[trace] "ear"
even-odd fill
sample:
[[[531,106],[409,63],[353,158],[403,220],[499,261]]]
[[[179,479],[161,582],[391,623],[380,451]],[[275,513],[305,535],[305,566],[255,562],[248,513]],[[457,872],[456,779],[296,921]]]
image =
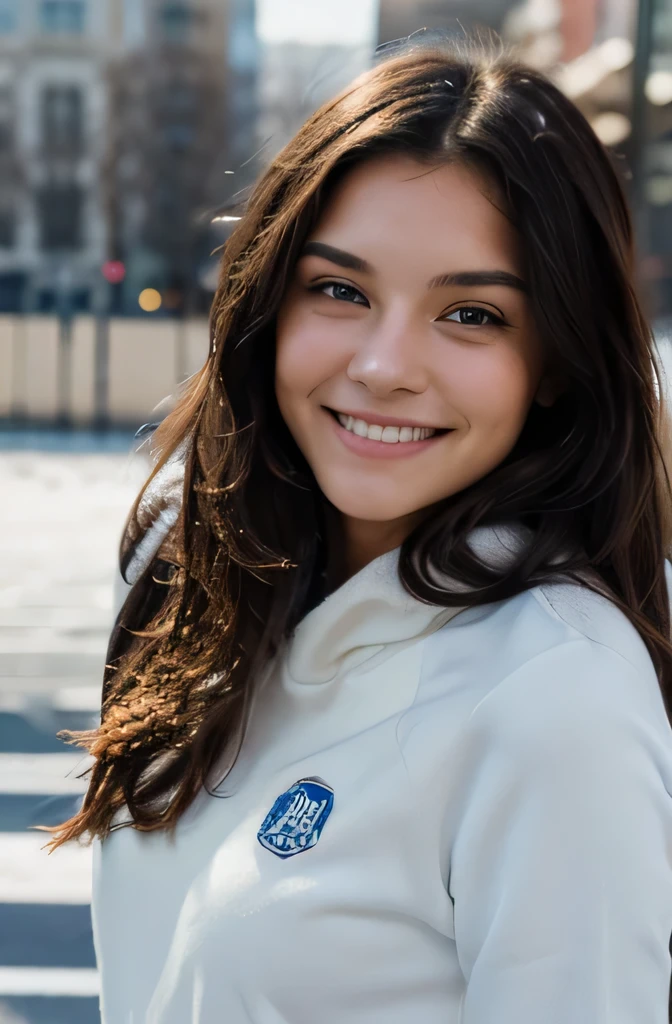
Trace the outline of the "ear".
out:
[[[534,400],[538,404],[543,407],[551,407],[555,402],[559,396],[566,388],[567,382],[564,378],[558,375],[547,375],[541,378]]]

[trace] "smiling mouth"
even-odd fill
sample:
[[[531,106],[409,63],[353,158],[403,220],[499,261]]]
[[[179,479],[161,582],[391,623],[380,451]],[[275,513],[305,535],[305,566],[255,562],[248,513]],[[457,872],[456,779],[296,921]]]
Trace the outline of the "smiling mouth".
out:
[[[390,425],[385,426],[365,421],[329,408],[325,407],[332,416],[345,430],[360,437],[392,444],[405,443],[413,441],[420,441],[448,433],[451,428],[418,427]]]

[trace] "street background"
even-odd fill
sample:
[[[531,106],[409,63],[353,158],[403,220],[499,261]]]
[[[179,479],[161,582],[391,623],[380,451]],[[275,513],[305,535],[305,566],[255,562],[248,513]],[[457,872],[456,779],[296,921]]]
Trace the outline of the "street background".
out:
[[[0,691],[0,1024],[92,1024],[99,1019],[90,918],[90,849],[74,844],[48,857],[42,849],[47,837],[29,826],[58,823],[75,811],[85,787],[86,757],[55,738],[59,729],[89,727],[97,722],[105,648],[113,620],[116,555],[124,519],[147,472],[147,457],[134,435],[143,424],[159,422],[173,404],[180,385],[201,366],[208,349],[207,315],[214,291],[219,254],[259,172],[315,108],[373,62],[376,48],[419,32],[418,39],[492,29],[528,62],[546,71],[580,107],[622,168],[636,222],[641,286],[664,361],[672,332],[672,0],[338,0],[17,0],[0,0]]]

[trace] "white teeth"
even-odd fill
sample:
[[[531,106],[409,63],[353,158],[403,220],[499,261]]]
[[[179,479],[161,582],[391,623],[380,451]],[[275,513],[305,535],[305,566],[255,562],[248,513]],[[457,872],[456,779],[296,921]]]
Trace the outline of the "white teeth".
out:
[[[431,436],[436,432],[433,428],[386,426],[366,423],[363,419],[356,419],[349,415],[338,413],[337,417],[342,426],[347,430],[359,436],[388,443],[401,443],[411,441],[423,440]]]

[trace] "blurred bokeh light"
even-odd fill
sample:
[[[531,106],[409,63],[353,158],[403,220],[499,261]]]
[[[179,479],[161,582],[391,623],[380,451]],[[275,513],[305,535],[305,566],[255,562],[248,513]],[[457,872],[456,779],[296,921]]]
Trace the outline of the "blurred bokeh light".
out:
[[[138,304],[143,311],[148,312],[154,312],[160,308],[162,303],[161,294],[156,289],[150,288],[145,288],[140,294],[138,298]]]

